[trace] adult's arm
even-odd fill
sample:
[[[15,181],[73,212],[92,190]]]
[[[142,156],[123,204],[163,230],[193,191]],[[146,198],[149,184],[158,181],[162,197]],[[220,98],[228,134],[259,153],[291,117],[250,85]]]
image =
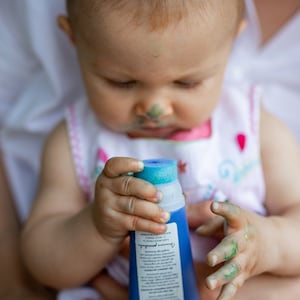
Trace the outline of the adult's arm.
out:
[[[33,281],[23,265],[20,254],[20,226],[9,187],[5,172],[5,168],[1,156],[0,157],[0,263],[1,267],[0,278],[0,299],[13,300],[19,300],[23,299],[32,300],[46,300],[55,299],[54,296]]]
[[[39,300],[54,299],[52,295],[42,288],[39,284],[35,283],[25,269],[21,259],[19,243],[20,239],[20,224],[15,202],[11,192],[11,187],[8,177],[2,151],[3,144],[5,140],[2,136],[8,117],[17,103],[18,97],[26,86],[31,77],[30,75],[37,66],[37,61],[30,49],[29,39],[21,15],[18,14],[22,12],[19,0],[2,0],[0,6],[0,114],[0,132],[1,136],[0,149],[0,264],[1,268],[0,277],[0,299],[13,300],[19,300],[23,299],[34,300]]]

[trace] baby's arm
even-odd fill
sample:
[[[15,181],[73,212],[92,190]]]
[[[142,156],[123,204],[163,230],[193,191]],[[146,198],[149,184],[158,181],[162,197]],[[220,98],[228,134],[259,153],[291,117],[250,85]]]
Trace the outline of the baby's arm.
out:
[[[88,202],[78,183],[71,157],[65,124],[61,124],[52,134],[46,144],[42,165],[40,188],[35,202],[24,231],[22,242],[24,258],[32,273],[43,283],[56,288],[64,288],[84,284],[100,271],[118,251],[129,230],[137,229],[157,233],[165,231],[164,221],[161,220],[162,212],[156,203],[159,195],[154,187],[146,182],[130,176],[119,176],[131,172],[139,172],[142,166],[139,161],[132,159],[116,158],[108,161],[96,184],[95,199],[92,203]]]
[[[291,275],[300,276],[300,262],[299,258],[300,248],[300,240],[299,236],[300,224],[300,155],[299,146],[297,142],[285,125],[265,111],[262,117],[261,136],[262,158],[265,176],[266,190],[266,207],[269,215],[265,223],[266,227],[260,228],[266,248],[263,256],[260,262],[262,265],[258,270],[265,270],[277,275]]]
[[[6,294],[9,294],[9,286],[12,285],[12,289],[16,287],[14,287],[15,282],[21,281],[22,277],[22,266],[20,257],[19,252],[19,224],[16,212],[14,208],[14,204],[9,189],[9,187],[5,173],[5,168],[3,162],[2,157],[0,157],[0,189],[1,193],[0,204],[0,263],[2,269],[8,272],[0,272],[0,298]]]
[[[261,136],[262,158],[266,184],[266,206],[269,215],[265,217],[244,210],[230,203],[213,203],[211,211],[226,218],[227,225],[226,236],[219,245],[208,254],[208,263],[212,266],[220,266],[220,262],[226,263],[206,279],[209,288],[214,289],[223,286],[221,300],[233,299],[238,289],[249,278],[266,273],[276,276],[284,276],[282,283],[290,276],[300,277],[300,262],[298,258],[300,251],[300,241],[297,237],[300,229],[300,153],[296,142],[284,125],[267,113],[263,111],[261,123]],[[203,226],[197,231],[203,235],[211,235],[216,228],[212,222],[208,225]]]

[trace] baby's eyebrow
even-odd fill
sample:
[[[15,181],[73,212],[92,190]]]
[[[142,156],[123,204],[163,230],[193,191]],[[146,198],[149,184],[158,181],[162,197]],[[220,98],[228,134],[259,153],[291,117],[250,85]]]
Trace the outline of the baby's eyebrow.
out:
[[[214,65],[206,69],[200,71],[198,70],[193,70],[189,72],[188,72],[179,78],[180,79],[184,79],[197,78],[201,78],[209,76],[216,72],[216,71],[219,67],[219,64],[214,64]]]
[[[122,68],[111,68],[113,67],[108,68],[104,68],[95,61],[91,61],[91,65],[94,71],[97,71],[102,76],[106,78],[117,78],[115,79],[122,78],[131,78],[131,75],[127,72],[126,71],[121,69]]]

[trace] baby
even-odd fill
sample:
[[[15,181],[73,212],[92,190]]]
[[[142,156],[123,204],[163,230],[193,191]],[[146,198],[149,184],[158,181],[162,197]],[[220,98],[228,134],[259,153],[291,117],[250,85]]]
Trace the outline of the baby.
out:
[[[68,108],[65,121],[52,132],[45,146],[39,192],[23,233],[22,247],[26,263],[36,278],[46,285],[59,289],[69,288],[89,283],[100,271],[107,267],[113,277],[121,283],[127,285],[127,259],[117,256],[130,229],[159,234],[165,232],[170,213],[157,205],[164,197],[153,185],[127,174],[143,170],[142,158],[169,157],[177,160],[181,183],[190,203],[214,198],[215,192],[222,190],[230,201],[214,201],[210,209],[216,216],[198,230],[201,235],[213,236],[225,221],[225,236],[217,246],[211,242],[207,243],[192,235],[193,253],[198,276],[199,292],[204,299],[204,280],[210,290],[217,291],[220,300],[232,299],[247,280],[267,272],[274,276],[300,276],[300,262],[298,258],[300,242],[294,239],[300,227],[300,187],[297,179],[300,175],[300,153],[293,138],[285,127],[260,107],[261,92],[258,86],[248,83],[238,86],[224,84],[223,78],[231,48],[243,14],[243,1],[237,0],[184,0],[118,0],[68,0],[68,17],[59,18],[60,25],[76,48],[88,99],[78,99]],[[207,278],[202,272],[206,253],[211,273]]]

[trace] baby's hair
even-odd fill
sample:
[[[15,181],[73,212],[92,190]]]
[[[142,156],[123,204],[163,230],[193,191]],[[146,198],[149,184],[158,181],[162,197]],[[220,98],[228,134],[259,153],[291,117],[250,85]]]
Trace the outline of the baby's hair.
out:
[[[171,24],[178,22],[184,18],[192,8],[194,10],[199,10],[199,15],[209,14],[209,8],[213,0],[66,0],[67,10],[71,23],[72,27],[76,26],[84,15],[88,20],[96,13],[101,11],[104,9],[105,12],[110,11],[119,11],[123,13],[126,12],[130,21],[135,24],[139,25],[145,22],[145,15],[151,31],[156,31],[165,28]],[[244,12],[244,0],[218,0],[216,6],[211,9],[216,9],[220,7],[220,15],[227,5],[236,5],[236,18],[230,16],[230,18],[236,20],[236,25],[239,24]]]

